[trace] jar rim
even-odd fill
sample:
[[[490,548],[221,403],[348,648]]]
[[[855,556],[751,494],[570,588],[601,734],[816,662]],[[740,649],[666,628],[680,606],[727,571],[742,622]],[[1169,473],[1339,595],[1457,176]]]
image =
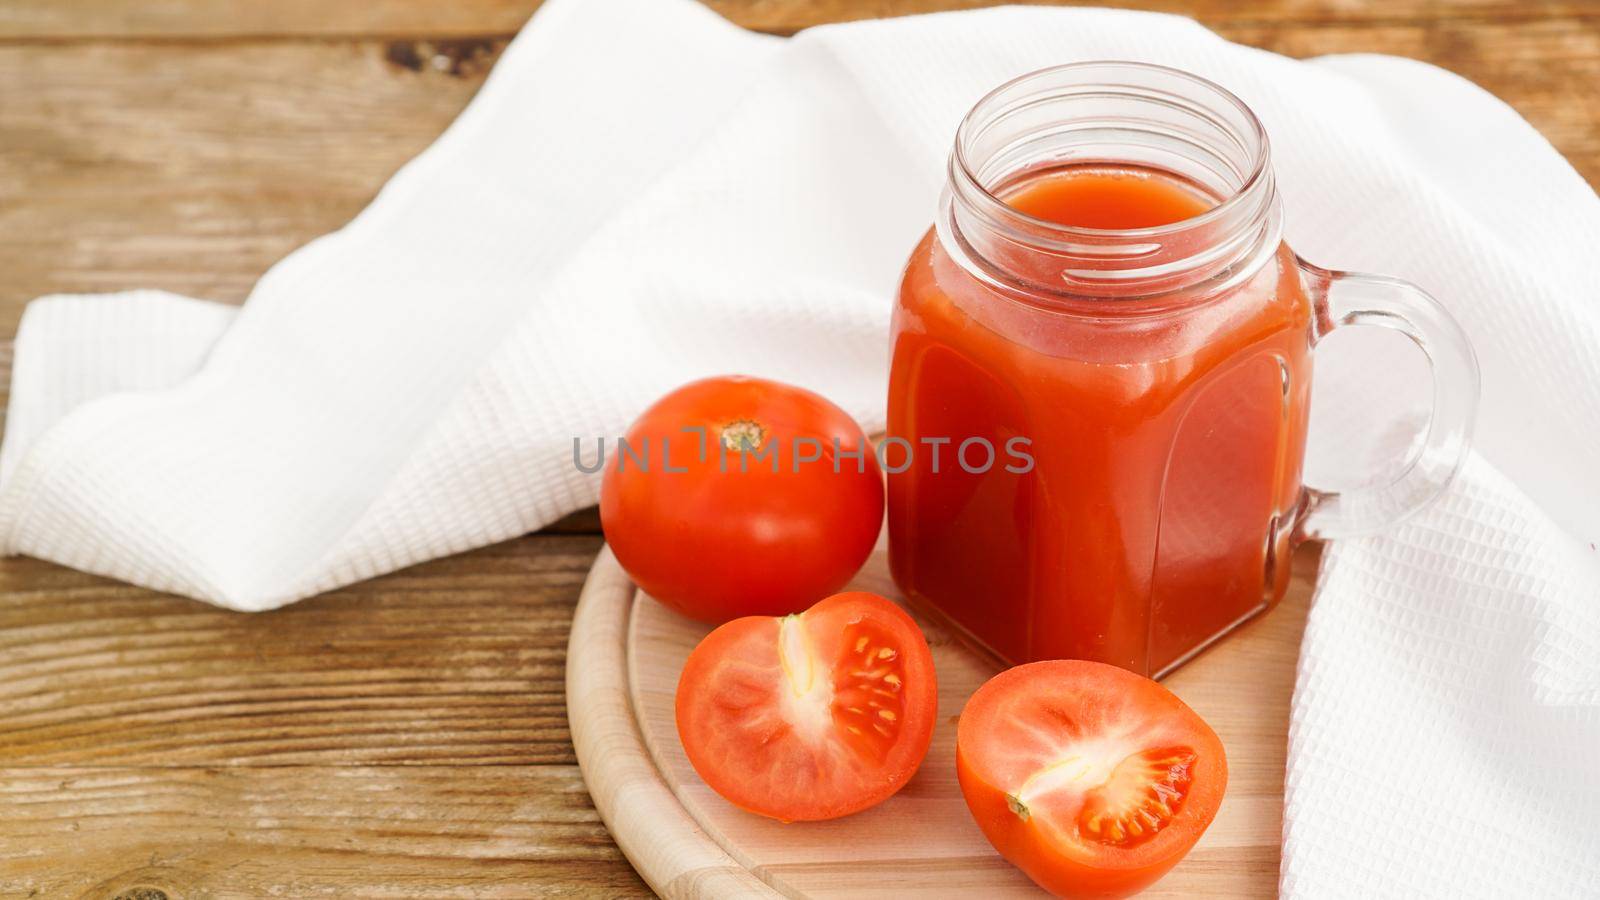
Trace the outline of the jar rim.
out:
[[[1067,63],[1034,70],[1015,77],[989,91],[973,105],[958,126],[949,165],[952,181],[969,190],[962,192],[967,202],[977,201],[990,218],[1019,220],[1040,232],[1092,240],[1161,238],[1208,225],[1234,214],[1268,175],[1270,163],[1269,139],[1263,123],[1243,100],[1220,84],[1193,73],[1165,65],[1127,60],[1092,60]],[[1152,73],[1203,89],[1238,112],[1250,131],[1244,137],[1254,143],[1252,165],[1236,189],[1200,215],[1161,225],[1126,229],[1108,229],[1069,225],[1031,215],[1011,206],[979,178],[967,156],[973,129],[979,126],[995,104],[1018,87],[1065,73],[1086,73],[1091,71]],[[1125,87],[1148,90],[1133,84]]]

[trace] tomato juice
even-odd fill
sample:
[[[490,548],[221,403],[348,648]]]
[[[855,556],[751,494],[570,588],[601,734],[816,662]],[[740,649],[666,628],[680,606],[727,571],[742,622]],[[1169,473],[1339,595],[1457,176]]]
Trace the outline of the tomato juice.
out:
[[[1144,674],[1160,675],[1284,595],[1289,541],[1299,497],[1310,382],[1310,308],[1292,252],[1274,240],[1250,269],[1219,290],[1219,278],[1153,291],[1109,285],[1094,297],[1062,289],[1061,259],[997,238],[976,253],[990,277],[955,259],[935,228],[917,246],[906,269],[894,314],[888,433],[910,440],[981,437],[998,447],[1023,437],[1036,464],[1023,473],[1001,465],[976,473],[951,465],[934,472],[925,453],[888,480],[891,563],[896,582],[915,604],[931,609],[1008,663],[1072,657],[1107,662]],[[1130,247],[1147,231],[1204,216],[1222,201],[1193,181],[1147,166],[1109,162],[1036,168],[988,190],[1031,226],[1126,231]],[[1093,279],[1098,262],[1079,263],[1080,276]]]

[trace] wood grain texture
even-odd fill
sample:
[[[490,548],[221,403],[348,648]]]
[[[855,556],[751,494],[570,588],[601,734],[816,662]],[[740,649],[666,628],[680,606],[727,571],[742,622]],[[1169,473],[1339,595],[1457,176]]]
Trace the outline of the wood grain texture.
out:
[[[1478,22],[1593,15],[1598,13],[1590,0],[1391,0],[1379,2],[1328,0],[1131,0],[1110,4],[1087,0],[1021,0],[1024,5],[1105,5],[1186,15],[1215,28],[1238,24],[1265,25],[1281,23],[1297,28],[1313,28],[1330,23],[1397,24],[1424,24],[1448,21]],[[707,0],[707,4],[745,27],[784,35],[819,23],[977,8],[996,4],[982,0]]]
[[[155,287],[227,302],[240,302],[263,271],[290,250],[345,223],[368,202],[385,179],[442,131],[470,98],[532,3],[431,4],[398,0],[369,5],[350,2],[272,4],[179,2],[152,4],[26,0],[0,8],[0,123],[0,272],[0,335],[12,334],[23,303],[44,293]],[[1504,98],[1554,142],[1593,184],[1600,179],[1600,7],[1596,2],[1520,3],[1492,0],[1423,0],[1335,5],[1288,0],[1207,0],[1191,5],[1198,18],[1232,39],[1295,56],[1364,51],[1409,55],[1456,70]],[[716,7],[741,24],[781,33],[832,19],[951,5],[930,0],[867,3],[725,0]],[[392,15],[392,34],[437,26],[439,36],[327,38],[370,25],[377,14]],[[52,29],[20,25],[58,19],[79,24],[101,38],[47,39]],[[314,37],[256,37],[245,25],[269,13],[284,33]],[[1192,8],[1175,0],[1144,0],[1125,5],[1155,9]],[[241,23],[239,35],[221,39],[208,23]]]
[[[608,548],[602,549],[588,577],[575,614],[570,640],[567,693],[574,748],[579,750],[585,781],[593,800],[621,848],[654,890],[666,896],[743,897],[767,892],[760,880],[702,833],[696,823],[679,804],[646,748],[634,712],[627,661],[634,587]]]
[[[582,578],[599,544],[592,510],[536,536],[395,574],[266,616],[239,616],[22,559],[0,560],[0,897],[113,896],[132,886],[165,887],[175,896],[416,896],[641,895],[648,891],[604,835],[577,782],[562,686],[568,627]],[[155,287],[237,303],[268,266],[293,248],[348,221],[399,166],[429,143],[457,114],[538,0],[160,0],[8,0],[0,5],[0,272],[0,337],[12,335],[23,303],[43,293]],[[1367,50],[1415,56],[1460,72],[1504,98],[1541,129],[1593,184],[1600,175],[1600,3],[1575,0],[1122,0],[1129,7],[1188,12],[1230,38],[1296,56]],[[973,0],[712,0],[711,6],[745,27],[783,34],[821,22],[979,5]],[[1222,885],[1238,863],[1261,873],[1275,868],[1275,850],[1213,870],[1200,858],[1187,865]],[[1283,683],[1238,685],[1231,694],[1287,707]],[[1289,607],[1251,627],[1298,627]]]
[[[0,766],[105,764],[151,766],[347,765],[466,763],[495,765],[573,762],[562,699],[565,651],[573,601],[600,542],[599,536],[546,534],[423,565],[267,613],[243,615],[18,558],[0,564]]]
[[[586,511],[540,534],[406,570],[263,615],[241,615],[24,559],[0,560],[0,897],[113,896],[138,886],[160,889],[172,897],[337,896],[527,897],[586,889],[613,897],[645,892],[600,823],[574,764],[563,699],[565,655],[574,601],[600,543]]]
[[[675,726],[674,696],[683,661],[710,627],[687,620],[635,591],[609,552],[602,552],[584,592],[574,627],[568,673],[574,737],[583,773],[613,834],[646,880],[665,895],[698,898],[725,896],[688,876],[714,872],[723,883],[731,877],[724,856],[731,857],[784,896],[829,897],[907,896],[946,897],[961,891],[985,897],[1038,895],[1030,880],[996,856],[971,819],[955,779],[955,728],[966,699],[997,670],[937,625],[919,617],[940,679],[939,717],[928,756],[906,788],[875,808],[840,820],[786,825],[746,813],[723,801],[700,780],[685,756]],[[1230,784],[1217,819],[1190,856],[1146,895],[1173,897],[1269,897],[1276,893],[1287,726],[1294,669],[1317,564],[1317,548],[1307,546],[1296,555],[1290,591],[1283,604],[1179,670],[1165,682],[1215,728],[1229,750]],[[896,596],[881,546],[850,588]]]
[[[0,140],[0,269],[9,275],[0,287],[0,333],[12,334],[23,304],[39,294],[155,287],[203,298],[239,302],[269,265],[313,237],[339,228],[369,202],[383,181],[442,132],[472,96],[503,39],[445,45],[422,42],[247,43],[180,47],[139,43],[104,45],[0,45]],[[442,54],[449,65],[441,71],[431,61]]]
[[[212,39],[273,37],[277,38],[380,35],[475,36],[515,32],[539,6],[542,0],[453,0],[447,3],[416,0],[278,0],[270,4],[241,0],[186,0],[163,3],[136,3],[125,0],[12,0],[0,8],[0,40]],[[1325,0],[1132,0],[1117,5],[1188,15],[1209,22],[1289,23],[1299,26],[1338,21],[1395,22],[1532,19],[1596,14],[1592,2],[1581,0],[1396,0],[1380,3]],[[992,6],[990,0],[705,0],[707,5],[745,28],[786,35],[815,24]],[[1026,4],[1049,5],[1063,0],[1018,0]]]
[[[640,894],[641,888],[593,810],[577,768],[566,766],[476,766],[467,777],[461,766],[212,768],[194,767],[52,767],[0,768],[0,897],[118,897],[139,888],[159,890],[169,898],[336,897],[521,897],[569,894],[574,883],[610,896]]]

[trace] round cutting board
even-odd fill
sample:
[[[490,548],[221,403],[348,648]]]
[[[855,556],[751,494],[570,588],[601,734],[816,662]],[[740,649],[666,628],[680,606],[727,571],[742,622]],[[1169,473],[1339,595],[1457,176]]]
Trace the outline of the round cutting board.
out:
[[[603,549],[590,572],[575,615],[567,667],[568,713],[576,752],[594,803],[623,852],[653,889],[665,897],[1039,896],[1042,892],[994,852],[970,818],[957,785],[954,762],[956,721],[966,698],[996,670],[938,626],[918,616],[932,649],[940,684],[940,718],[927,759],[904,790],[875,808],[836,821],[784,824],[744,812],[725,802],[699,779],[684,755],[674,724],[674,691],[684,659],[710,628],[669,611],[634,587],[608,549]],[[1163,682],[1201,714],[1219,733],[1229,754],[1230,784],[1218,816],[1193,852],[1146,896],[1271,897],[1277,884],[1283,779],[1290,693],[1316,562],[1315,547],[1296,556],[1293,585],[1283,605],[1245,625]],[[850,587],[897,598],[881,545]]]

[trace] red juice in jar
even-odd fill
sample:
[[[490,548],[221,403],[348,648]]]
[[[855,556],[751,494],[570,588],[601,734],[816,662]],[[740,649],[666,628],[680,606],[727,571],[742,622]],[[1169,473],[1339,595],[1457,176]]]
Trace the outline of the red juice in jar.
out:
[[[1349,509],[1314,511],[1323,497],[1301,485],[1314,341],[1336,322],[1324,321],[1334,286],[1354,296],[1363,277],[1328,273],[1300,262],[1279,238],[1280,214],[1260,128],[1246,108],[1213,84],[1158,67],[1103,63],[1124,105],[1113,110],[1103,71],[1073,65],[1017,80],[984,100],[962,126],[941,218],[910,256],[894,315],[888,432],[913,447],[903,470],[889,454],[890,560],[897,584],[914,603],[940,615],[981,646],[1012,663],[1051,658],[1097,659],[1152,676],[1163,674],[1284,595],[1292,539],[1349,526]],[[1461,446],[1439,445],[1436,454],[1460,454]],[[1415,501],[1415,483],[1400,500]]]

